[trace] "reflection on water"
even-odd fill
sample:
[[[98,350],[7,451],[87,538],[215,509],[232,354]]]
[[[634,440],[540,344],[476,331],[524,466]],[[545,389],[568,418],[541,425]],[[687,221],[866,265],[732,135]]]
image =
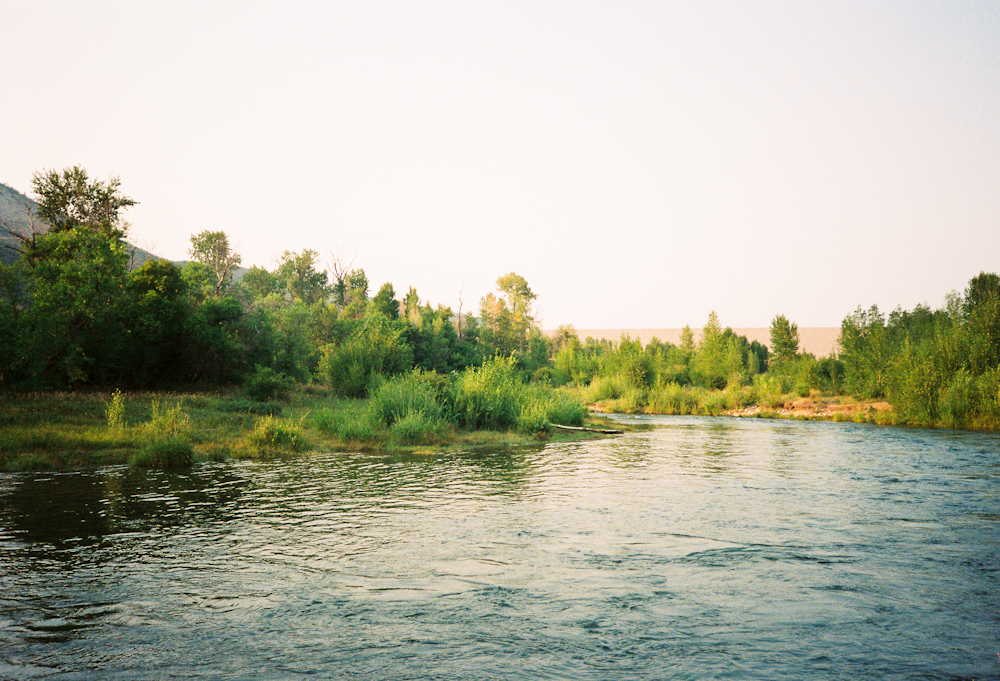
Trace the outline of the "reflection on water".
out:
[[[608,440],[481,452],[405,456],[338,454],[285,462],[204,464],[185,474],[108,469],[86,473],[0,475],[0,678],[442,678],[1000,678],[998,439],[995,435],[891,429],[843,424],[649,417],[655,429]]]

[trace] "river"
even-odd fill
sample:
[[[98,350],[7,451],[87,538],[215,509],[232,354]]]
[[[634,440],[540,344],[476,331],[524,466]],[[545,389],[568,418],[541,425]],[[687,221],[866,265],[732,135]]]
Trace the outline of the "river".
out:
[[[491,451],[415,455],[331,454],[264,463],[206,463],[182,473],[136,471],[123,467],[72,473],[0,474],[0,679],[93,679],[1000,679],[1000,438],[997,434],[886,428],[869,425],[691,417],[637,417],[654,427],[612,439]]]

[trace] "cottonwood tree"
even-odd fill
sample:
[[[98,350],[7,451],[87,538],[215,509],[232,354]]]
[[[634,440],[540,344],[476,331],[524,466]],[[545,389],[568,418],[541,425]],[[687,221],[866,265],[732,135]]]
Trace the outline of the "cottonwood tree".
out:
[[[528,338],[528,331],[534,323],[532,305],[537,296],[533,293],[524,277],[512,272],[498,278],[496,283],[500,296],[490,293],[481,300],[480,305],[481,330],[480,339],[487,351],[493,354],[509,355],[516,352],[524,353]]]
[[[772,321],[770,329],[770,336],[772,359],[774,365],[786,364],[797,357],[799,350],[799,337],[797,325],[789,321],[784,315],[779,314]]]
[[[188,252],[192,259],[206,266],[215,274],[215,297],[220,296],[224,286],[228,284],[232,277],[233,271],[241,262],[242,258],[231,247],[225,233],[221,231],[215,232],[206,230],[191,236],[192,247]]]
[[[113,176],[107,183],[90,180],[85,169],[77,166],[63,170],[61,174],[54,170],[44,170],[34,173],[32,183],[34,191],[38,197],[38,216],[49,225],[52,232],[64,232],[80,226],[107,231],[114,229],[125,231],[120,212],[138,203],[134,200],[121,194],[119,190],[120,180]]]
[[[276,273],[277,277],[283,284],[292,300],[300,300],[311,305],[324,299],[329,291],[327,273],[316,269],[318,262],[318,253],[311,249],[304,249],[300,255],[286,250],[280,260]]]

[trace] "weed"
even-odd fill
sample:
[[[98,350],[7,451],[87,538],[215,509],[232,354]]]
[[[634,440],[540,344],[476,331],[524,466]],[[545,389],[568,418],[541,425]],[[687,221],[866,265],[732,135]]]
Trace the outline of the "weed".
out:
[[[122,432],[126,426],[124,415],[125,407],[124,399],[120,389],[114,392],[111,400],[106,409],[106,415],[108,427],[113,431]]]

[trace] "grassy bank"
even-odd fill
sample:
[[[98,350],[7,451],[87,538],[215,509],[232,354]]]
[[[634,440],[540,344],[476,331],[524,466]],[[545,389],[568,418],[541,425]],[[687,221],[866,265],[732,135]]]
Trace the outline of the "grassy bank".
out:
[[[458,405],[440,402],[438,388],[421,378],[391,382],[368,399],[360,400],[333,397],[327,389],[303,386],[293,389],[282,399],[260,402],[247,399],[241,392],[143,393],[29,393],[0,395],[0,470],[69,470],[116,464],[162,468],[183,467],[198,461],[236,459],[263,459],[301,455],[313,452],[394,450],[428,451],[514,445],[600,436],[551,430],[551,423],[565,420],[578,425],[590,420],[584,408],[563,393],[537,393],[519,401],[514,393],[495,395],[464,391],[465,401]],[[480,412],[497,418],[482,420]]]

